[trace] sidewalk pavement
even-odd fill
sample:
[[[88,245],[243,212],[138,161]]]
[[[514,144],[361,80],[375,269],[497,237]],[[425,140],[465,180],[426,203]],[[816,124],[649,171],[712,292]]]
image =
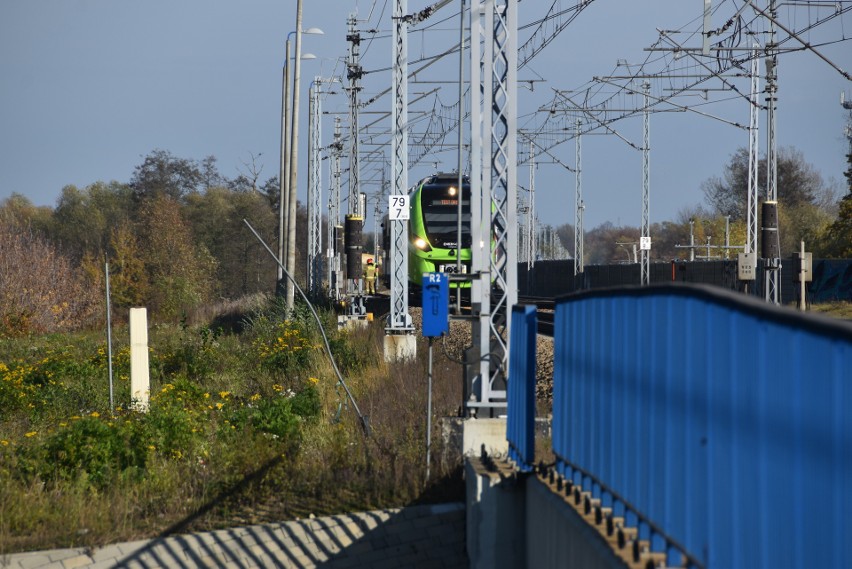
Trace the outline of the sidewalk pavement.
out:
[[[95,549],[80,548],[12,554],[0,556],[0,569],[104,569],[108,568],[157,569],[212,567],[232,569],[264,568],[268,567],[293,569],[328,568],[367,568],[371,569],[422,568],[461,569],[469,567],[465,549],[465,505],[460,502],[440,505],[417,506],[251,526],[193,534],[164,537],[111,545]]]

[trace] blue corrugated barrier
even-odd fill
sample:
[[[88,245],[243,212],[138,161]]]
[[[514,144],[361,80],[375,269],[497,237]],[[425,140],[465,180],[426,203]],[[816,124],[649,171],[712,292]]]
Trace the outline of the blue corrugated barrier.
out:
[[[537,318],[535,306],[513,306],[511,318],[510,358],[509,383],[508,381],[507,437],[509,445],[509,455],[521,471],[529,471],[534,462],[534,431],[535,409]]]
[[[651,550],[667,554],[668,563],[713,568],[852,567],[852,381],[852,324],[798,313],[710,287],[668,285],[581,294],[557,301],[554,338],[553,443],[558,473],[600,502],[606,512],[638,530],[638,538],[650,541]]]

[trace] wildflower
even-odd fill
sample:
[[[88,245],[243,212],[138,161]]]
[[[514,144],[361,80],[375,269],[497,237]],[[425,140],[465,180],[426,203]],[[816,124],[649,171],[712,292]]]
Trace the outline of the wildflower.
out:
[[[220,402],[217,402],[216,404],[216,408],[217,410],[221,410],[224,406],[224,404]]]
[[[279,392],[283,390],[283,386],[282,386],[278,384],[274,384],[272,387],[273,390],[277,392]]]
[[[253,394],[249,399],[254,402],[260,400],[261,398],[260,394],[259,394],[255,393],[257,394]]]
[[[309,382],[310,382],[315,385],[319,383],[319,378],[313,377],[309,377]]]
[[[36,435],[37,433],[37,431],[32,431],[25,433],[24,437],[30,438]]]
[[[96,411],[94,411],[90,413],[90,417],[96,418],[100,417],[100,414]]]
[[[0,440],[0,446],[7,446],[9,445],[9,441],[5,440]]]
[[[230,392],[226,391],[221,391],[220,390],[219,395],[222,399],[224,399],[228,398],[231,394]]]

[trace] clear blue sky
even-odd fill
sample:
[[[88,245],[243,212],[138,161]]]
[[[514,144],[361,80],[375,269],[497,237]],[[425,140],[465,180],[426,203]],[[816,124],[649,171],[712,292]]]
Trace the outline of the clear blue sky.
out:
[[[136,165],[153,149],[163,149],[185,159],[216,155],[221,173],[233,178],[253,154],[259,156],[263,180],[278,173],[282,65],[286,33],[295,28],[295,1],[245,0],[241,2],[89,0],[2,0],[0,10],[0,201],[17,192],[39,205],[54,205],[64,185],[84,186],[100,180],[128,182]],[[519,113],[525,116],[552,97],[552,89],[574,89],[596,75],[610,75],[617,60],[642,61],[660,29],[680,28],[700,16],[704,0],[597,0],[518,76],[522,79],[545,79],[518,94]],[[687,112],[652,116],[651,125],[651,222],[674,219],[680,210],[702,202],[700,183],[721,172],[735,148],[748,145],[746,132]],[[838,101],[842,89],[852,96],[851,84],[812,54],[800,53],[781,57],[778,120],[779,145],[797,147],[825,178],[841,184],[847,146],[842,132],[846,116]],[[363,66],[368,70],[388,67],[391,61],[389,31],[393,1],[305,0],[303,25],[323,28],[325,36],[304,36],[304,49],[319,57],[303,64],[303,88],[312,76],[344,73],[338,60],[346,54],[346,16],[357,9],[362,29],[380,29],[374,40],[362,42]],[[641,208],[641,154],[612,136],[589,136],[583,141],[583,174],[587,229],[604,221],[639,226]],[[573,221],[573,175],[556,165],[541,164],[536,177],[537,207],[541,221],[554,225]],[[446,33],[411,34],[411,61],[457,42],[457,1],[430,20]],[[455,169],[454,153],[448,150],[411,171],[411,182],[434,169]],[[852,70],[852,45],[849,41],[822,48],[827,57],[846,70]],[[368,74],[364,83],[364,99],[389,86],[390,72]],[[520,3],[521,25],[543,16],[550,1]],[[748,124],[748,110],[744,104],[702,110]],[[626,138],[641,145],[641,120],[630,120],[616,126]],[[431,79],[456,80],[456,56],[429,75]],[[324,111],[346,111],[345,96],[335,94],[324,101]],[[553,150],[563,162],[574,165],[573,141]],[[458,87],[438,83],[442,103],[453,104]],[[836,23],[812,41],[842,38],[843,28]],[[302,141],[307,140],[307,95],[302,91]],[[304,202],[306,151],[300,152],[300,193]],[[389,111],[391,98],[385,96],[366,111]],[[332,121],[327,115],[323,127],[323,142],[331,142]],[[434,87],[419,82],[410,86],[411,95]],[[519,183],[528,185],[528,170],[518,169]],[[425,7],[427,2],[408,1],[410,12]],[[847,37],[852,33],[852,17],[843,18]],[[413,111],[431,109],[435,102],[430,98]],[[363,115],[362,126],[378,116]],[[718,14],[713,26],[723,24]]]

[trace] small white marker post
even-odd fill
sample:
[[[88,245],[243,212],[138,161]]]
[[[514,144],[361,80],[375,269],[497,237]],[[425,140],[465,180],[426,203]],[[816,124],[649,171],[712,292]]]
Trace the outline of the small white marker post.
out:
[[[143,308],[130,308],[130,355],[131,377],[131,405],[138,411],[147,412],[149,407],[150,385],[147,321],[147,309]]]

